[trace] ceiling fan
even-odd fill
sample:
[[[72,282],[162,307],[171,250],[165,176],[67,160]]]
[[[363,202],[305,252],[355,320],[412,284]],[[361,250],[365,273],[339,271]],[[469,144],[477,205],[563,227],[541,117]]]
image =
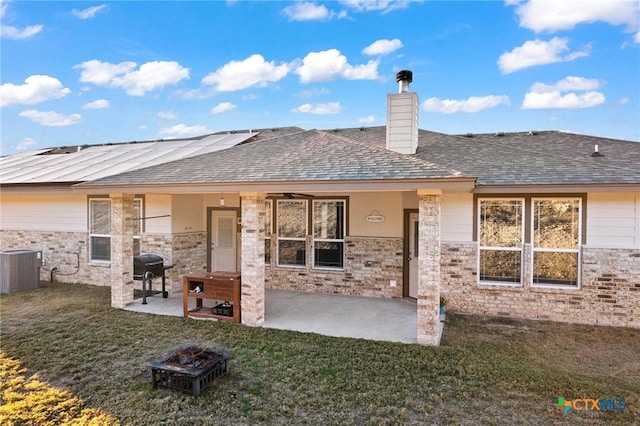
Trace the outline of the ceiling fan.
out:
[[[299,193],[283,192],[285,193],[268,193],[267,196],[269,198],[281,198],[289,199],[300,198],[307,199],[314,198],[314,195]]]

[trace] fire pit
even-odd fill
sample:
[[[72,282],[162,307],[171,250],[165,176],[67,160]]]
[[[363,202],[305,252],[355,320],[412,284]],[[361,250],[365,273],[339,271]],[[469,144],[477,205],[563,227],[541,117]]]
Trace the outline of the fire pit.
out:
[[[228,362],[229,354],[223,351],[202,348],[194,345],[185,345],[163,355],[156,360],[147,363],[147,367],[151,368],[153,388],[162,387],[177,390],[197,396],[216,379],[227,374],[229,370]]]

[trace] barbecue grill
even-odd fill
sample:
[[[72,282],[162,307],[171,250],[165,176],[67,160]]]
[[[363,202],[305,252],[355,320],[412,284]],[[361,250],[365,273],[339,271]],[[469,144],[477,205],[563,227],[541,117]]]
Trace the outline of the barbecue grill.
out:
[[[169,269],[173,266],[164,264],[164,260],[161,256],[153,254],[141,254],[134,257],[134,272],[133,279],[135,280],[142,281],[142,287],[143,299],[142,304],[147,304],[146,297],[147,294],[146,287],[147,280],[149,283],[149,290],[152,290],[152,278],[162,278],[162,294],[163,298],[168,298],[168,293],[165,286],[165,270]]]

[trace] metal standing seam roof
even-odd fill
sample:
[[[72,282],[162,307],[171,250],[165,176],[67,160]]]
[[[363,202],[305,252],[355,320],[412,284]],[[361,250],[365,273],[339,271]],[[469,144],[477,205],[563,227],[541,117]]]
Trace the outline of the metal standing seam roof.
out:
[[[123,143],[87,146],[68,153],[63,150],[39,150],[0,158],[0,183],[4,184],[72,183],[88,181],[153,165],[159,165],[190,157],[223,150],[242,143],[258,134],[253,132],[209,135],[199,138]]]
[[[400,154],[375,146],[367,145],[330,132],[311,130],[277,137],[267,142],[242,144],[227,150],[176,161],[162,165],[149,167],[99,179],[78,186],[91,187],[117,185],[173,184],[277,182],[304,181],[308,182],[425,179],[470,178],[455,170],[447,169],[416,157]]]

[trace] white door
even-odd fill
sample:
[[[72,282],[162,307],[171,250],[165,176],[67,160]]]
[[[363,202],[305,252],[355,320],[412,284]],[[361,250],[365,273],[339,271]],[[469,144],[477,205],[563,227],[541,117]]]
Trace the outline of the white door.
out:
[[[409,288],[409,297],[417,298],[418,294],[418,281],[419,243],[419,224],[418,213],[411,213],[409,220]]]
[[[236,272],[236,224],[237,220],[235,211],[231,210],[213,210],[211,220],[212,227],[211,244],[211,271],[215,271]]]

